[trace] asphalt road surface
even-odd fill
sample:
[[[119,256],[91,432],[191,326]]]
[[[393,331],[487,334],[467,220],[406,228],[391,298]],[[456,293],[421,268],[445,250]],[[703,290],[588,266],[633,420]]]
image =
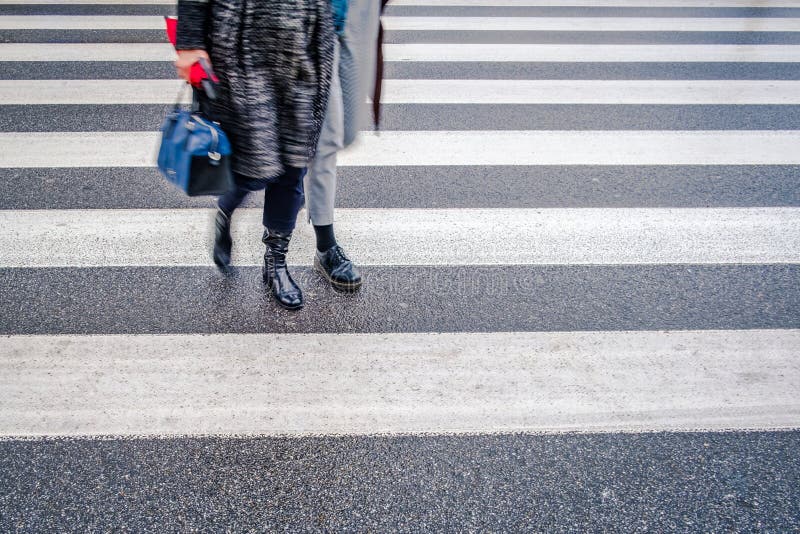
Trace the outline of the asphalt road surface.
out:
[[[169,1],[0,0],[0,428],[0,532],[99,531],[605,531],[790,532],[800,530],[800,68],[800,0],[393,0],[387,11],[383,132],[369,132],[340,158],[337,237],[364,272],[365,285],[358,294],[337,294],[312,270],[313,234],[302,213],[289,259],[308,303],[299,313],[278,309],[260,283],[259,195],[251,195],[235,219],[234,270],[224,277],[210,259],[213,199],[184,197],[152,168],[157,127],[178,91],[160,17],[175,13]]]

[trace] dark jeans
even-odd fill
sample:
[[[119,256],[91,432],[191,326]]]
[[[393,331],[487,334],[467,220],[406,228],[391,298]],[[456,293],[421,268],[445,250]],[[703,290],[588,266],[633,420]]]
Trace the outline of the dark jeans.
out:
[[[263,218],[263,223],[266,228],[284,233],[293,231],[295,227],[298,213],[304,202],[303,185],[303,178],[307,169],[286,166],[283,174],[276,178],[268,181],[250,178],[239,175],[235,176],[237,188],[220,197],[218,201],[219,208],[230,216],[233,212],[242,202],[248,193],[264,189],[265,195]]]

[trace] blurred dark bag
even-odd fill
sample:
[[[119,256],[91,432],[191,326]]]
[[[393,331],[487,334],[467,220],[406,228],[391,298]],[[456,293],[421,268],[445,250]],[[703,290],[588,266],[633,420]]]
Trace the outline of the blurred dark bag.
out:
[[[232,150],[229,140],[218,124],[203,116],[195,103],[190,111],[180,108],[180,94],[178,101],[161,126],[161,139],[157,161],[159,170],[168,180],[190,196],[221,195],[235,188],[230,162]]]

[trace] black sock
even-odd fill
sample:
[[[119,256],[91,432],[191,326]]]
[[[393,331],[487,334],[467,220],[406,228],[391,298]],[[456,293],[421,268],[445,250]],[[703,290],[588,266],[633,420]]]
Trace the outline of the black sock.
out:
[[[332,224],[328,225],[320,226],[314,225],[314,229],[316,236],[316,247],[319,252],[324,252],[337,245]]]

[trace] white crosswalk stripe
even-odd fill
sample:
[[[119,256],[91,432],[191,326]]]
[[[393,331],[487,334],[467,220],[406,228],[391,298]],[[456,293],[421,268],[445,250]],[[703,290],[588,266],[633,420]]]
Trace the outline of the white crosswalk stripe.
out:
[[[393,31],[608,31],[629,31],[634,27],[637,31],[716,32],[800,32],[800,18],[731,18],[601,17],[440,17],[383,16],[384,30]],[[164,17],[152,16],[88,16],[72,15],[62,16],[46,15],[12,16],[0,16],[0,30],[39,30],[43,29],[66,30],[163,30]]]
[[[794,426],[800,413],[796,398],[798,379],[795,348],[800,341],[800,330],[748,331],[503,333],[467,334],[367,334],[108,336],[14,336],[0,339],[0,381],[6,394],[5,410],[0,410],[0,435],[311,434],[549,431],[614,431],[777,428]],[[747,376],[765,377],[754,384],[747,384]],[[598,382],[598,368],[609,378]],[[81,386],[89,379],[94,386],[89,390]]]
[[[286,435],[399,433],[688,430],[799,428],[799,331],[790,317],[799,305],[789,293],[773,316],[761,308],[758,325],[732,323],[725,328],[695,329],[655,320],[634,331],[518,331],[509,315],[510,331],[455,332],[444,334],[417,325],[413,331],[376,332],[367,319],[336,335],[299,314],[299,333],[232,334],[223,327],[190,331],[142,323],[107,331],[58,313],[23,324],[4,317],[0,341],[0,436],[213,434]],[[731,14],[730,8],[800,9],[800,2],[737,0],[575,0],[394,0],[384,23],[389,32],[411,32],[384,47],[391,78],[385,81],[383,103],[415,109],[428,105],[463,104],[465,113],[505,106],[581,106],[589,114],[597,106],[766,106],[773,114],[800,105],[800,78],[791,71],[800,60],[800,46],[784,34],[753,44],[737,44],[738,35],[800,33],[800,18],[786,12]],[[603,200],[607,205],[575,206],[564,191],[564,206],[503,207],[413,206],[414,183],[409,179],[409,205],[347,206],[337,211],[336,234],[367,273],[372,269],[427,268],[444,277],[471,266],[530,270],[581,267],[586,286],[602,268],[684,268],[687,277],[696,269],[744,269],[795,268],[800,262],[800,208],[796,197],[753,205],[746,189],[737,192],[740,204],[709,208],[702,191],[692,206],[634,206]],[[34,0],[25,3],[42,11],[0,11],[0,62],[17,70],[0,84],[0,105],[11,106],[0,139],[0,166],[8,188],[42,179],[56,189],[65,187],[48,172],[113,190],[123,184],[102,178],[109,169],[128,169],[134,181],[152,167],[159,136],[154,127],[144,131],[40,131],[14,113],[46,106],[129,106],[132,115],[146,105],[171,104],[181,83],[157,77],[81,79],[87,65],[168,63],[175,55],[168,43],[15,42],[30,31],[160,30],[164,22],[154,7],[174,4],[166,0]],[[800,162],[800,129],[702,129],[624,130],[536,129],[531,129],[392,130],[363,133],[359,144],[340,155],[340,167],[400,177],[418,168],[446,174],[449,167],[492,176],[535,166],[549,173],[596,171],[585,188],[604,188],[604,177],[632,167],[640,171],[626,188],[656,187],[646,179],[656,166],[708,174],[707,191],[713,192],[718,175],[762,168],[780,180],[792,179]],[[212,212],[206,205],[188,208],[174,205],[174,191],[163,184],[153,209],[78,208],[0,209],[0,273],[16,282],[3,287],[13,297],[27,274],[46,280],[57,273],[151,273],[169,277],[185,268],[211,271]],[[644,41],[634,44],[462,42],[459,32],[637,32]],[[601,64],[612,70],[624,64],[649,64],[663,75],[575,80],[512,74],[516,64]],[[236,213],[234,264],[246,272],[261,264],[260,208],[248,207]],[[685,79],[669,74],[672,64],[763,66],[788,74],[772,77],[749,75]],[[647,32],[720,32],[719,44],[648,44]],[[289,262],[308,271],[313,247],[313,229],[300,221]],[[74,79],[46,79],[37,62],[74,62]],[[426,65],[465,68],[463,78],[432,79]],[[413,32],[453,32],[453,43],[414,42]],[[512,79],[480,72],[488,64],[509,64]],[[637,9],[722,9],[724,11],[651,14]],[[697,281],[682,303],[710,298]],[[536,288],[522,286],[509,299],[536,299]],[[401,314],[408,306],[402,288],[390,296]],[[324,305],[346,315],[350,301],[342,299]],[[472,13],[471,8],[498,8],[495,16]],[[176,280],[165,280],[165,299],[171,299]],[[546,9],[591,9],[574,16]],[[119,9],[91,14],[85,5]],[[340,299],[313,290],[310,299]],[[636,314],[617,301],[619,316]],[[120,289],[100,287],[111,301]],[[458,189],[456,178],[435,186]],[[753,286],[756,303],[766,289]],[[148,306],[131,295],[130,306]],[[14,301],[14,309],[38,305]]]
[[[340,154],[340,166],[511,165],[515,166],[552,165],[783,165],[800,164],[800,153],[795,150],[800,142],[800,131],[530,131],[389,131],[378,133],[363,132],[360,142]],[[97,167],[149,167],[154,165],[160,134],[151,132],[42,132],[0,133],[0,144],[7,149],[0,156],[0,168]]]
[[[397,17],[384,17],[385,30],[408,31],[554,31],[567,32],[590,31],[598,32],[607,31],[630,31],[632,27],[641,32],[652,31],[693,32],[701,31],[715,32],[789,32],[800,31],[800,19],[790,18],[772,18],[764,19],[746,18],[663,18],[565,17]],[[4,24],[0,18],[0,28]]]
[[[800,62],[800,46],[794,45],[606,45],[594,44],[590,45],[514,44],[427,44],[386,44],[385,56],[388,61],[447,62],[662,62]],[[0,59],[4,50],[0,47]]]
[[[735,105],[800,104],[800,81],[790,80],[518,80],[511,84],[506,80],[464,80],[384,79],[382,102],[388,104],[655,104],[692,105],[700,104]],[[0,101],[7,105],[148,104],[173,104],[183,82],[167,80],[0,80]],[[190,101],[191,95],[185,94],[181,100],[184,104]]]
[[[606,45],[594,44],[590,45],[514,44],[412,44],[385,44],[384,49],[384,61],[393,62],[597,62],[610,63],[643,62],[761,62],[800,63],[800,45]],[[175,53],[170,44],[140,43],[72,43],[66,44],[22,43],[0,43],[0,61],[9,62],[75,61],[124,62],[163,62],[175,60]]]
[[[800,263],[800,208],[590,209],[584,209],[339,210],[336,229],[363,265],[418,265],[655,264]],[[98,210],[30,211],[0,211],[0,224],[5,229],[0,239],[0,267],[100,267],[113,266],[212,265],[207,252],[213,243],[210,210]],[[237,216],[235,264],[260,265],[262,253],[260,209],[242,209]],[[313,244],[313,231],[301,224],[296,236],[296,250],[308,250]],[[484,237],[497,227],[504,227],[504,239],[487,250]],[[309,258],[292,256],[292,260],[307,264]]]

